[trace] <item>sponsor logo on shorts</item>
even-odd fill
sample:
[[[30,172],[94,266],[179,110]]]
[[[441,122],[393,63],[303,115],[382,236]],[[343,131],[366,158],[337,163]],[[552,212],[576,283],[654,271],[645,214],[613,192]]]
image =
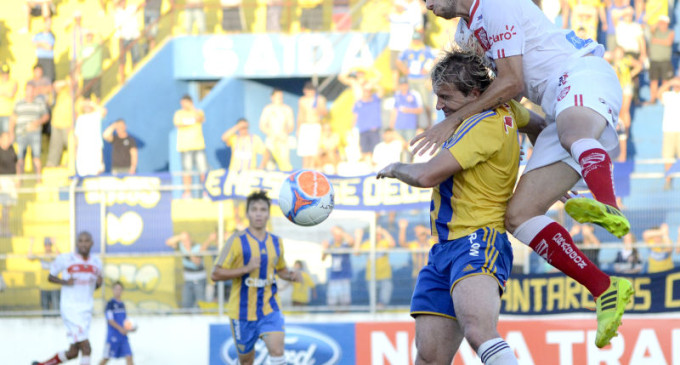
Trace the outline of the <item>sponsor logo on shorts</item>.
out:
[[[481,246],[479,243],[475,242],[477,235],[476,233],[472,233],[469,237],[470,246],[469,255],[472,256],[478,257],[479,255],[479,250]]]
[[[584,260],[574,248],[573,246],[568,243],[564,237],[559,232],[553,237],[553,241],[562,249],[564,253],[568,256],[582,269],[588,266]]]
[[[291,326],[286,330],[284,342],[284,355],[286,364],[303,365],[311,364],[322,365],[329,365],[339,363],[342,353],[340,346],[334,339],[320,332],[308,328]],[[233,338],[229,338],[222,346],[220,352],[222,360],[227,364],[238,364],[238,356]],[[263,341],[258,341],[255,346],[255,358],[253,364],[258,365],[268,364],[269,354]]]
[[[570,86],[564,87],[566,88],[561,89],[560,93],[557,98],[557,101],[560,101],[564,99],[568,94],[570,90]]]

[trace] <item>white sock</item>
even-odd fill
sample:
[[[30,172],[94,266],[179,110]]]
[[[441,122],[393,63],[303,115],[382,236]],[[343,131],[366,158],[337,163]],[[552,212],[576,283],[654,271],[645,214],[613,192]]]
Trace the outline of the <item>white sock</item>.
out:
[[[604,148],[600,142],[595,139],[589,138],[583,138],[585,139],[580,139],[573,143],[570,149],[571,154],[574,159],[579,162],[581,155],[586,151],[593,149],[600,149],[604,150]]]
[[[269,359],[269,364],[272,365],[286,365],[285,356],[273,357],[275,356],[270,356]]]
[[[68,359],[65,351],[62,351],[57,354],[57,355],[60,361],[62,362],[66,362]]]
[[[83,365],[90,365],[91,363],[90,356],[81,356],[81,360],[80,364]]]
[[[511,232],[514,237],[526,245],[530,245],[533,239],[548,225],[555,221],[544,215],[536,216],[526,221],[516,228],[514,232]]]
[[[518,363],[513,351],[509,347],[507,343],[501,338],[496,338],[487,341],[480,345],[477,353],[484,365],[517,365]]]

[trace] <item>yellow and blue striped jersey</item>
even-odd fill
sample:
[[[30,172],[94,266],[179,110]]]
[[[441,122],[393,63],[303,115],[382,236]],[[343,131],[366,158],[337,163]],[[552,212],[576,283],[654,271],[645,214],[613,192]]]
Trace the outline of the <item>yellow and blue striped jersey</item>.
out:
[[[279,311],[280,306],[278,300],[275,276],[278,270],[286,268],[282,240],[277,236],[268,232],[264,240],[260,241],[247,229],[235,238],[227,254],[222,254],[218,260],[217,265],[226,269],[238,268],[247,265],[251,259],[260,257],[261,263],[258,275],[251,273],[232,280],[232,286],[229,301],[227,307],[227,313],[230,318],[240,320],[255,321],[275,311]]]
[[[482,227],[488,227],[505,233],[504,220],[507,203],[512,195],[519,167],[519,137],[517,128],[525,126],[529,120],[529,111],[513,100],[498,108],[477,114],[466,119],[457,129],[451,138],[441,148],[451,153],[461,166],[463,170],[450,177],[433,189],[430,212],[432,235],[438,237],[439,242],[456,239],[467,235]]]

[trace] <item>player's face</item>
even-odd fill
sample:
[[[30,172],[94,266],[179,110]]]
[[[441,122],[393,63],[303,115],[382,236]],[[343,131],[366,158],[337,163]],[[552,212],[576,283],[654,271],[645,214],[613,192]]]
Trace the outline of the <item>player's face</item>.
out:
[[[119,299],[122,295],[123,290],[122,286],[118,285],[114,285],[112,289],[113,295],[115,298]]]
[[[268,205],[265,201],[261,200],[256,200],[251,202],[248,208],[247,214],[251,227],[257,229],[261,229],[265,228],[270,214],[270,210]]]
[[[78,237],[77,242],[76,244],[78,253],[83,256],[89,256],[90,251],[93,244],[93,241],[91,235],[87,233],[81,233]]]
[[[446,19],[451,19],[458,16],[462,14],[457,14],[457,10],[460,0],[426,0],[426,8],[431,11],[437,16]],[[465,13],[461,15],[468,15]]]
[[[437,97],[437,102],[436,106],[437,110],[442,110],[447,117],[461,108],[465,105],[477,99],[479,95],[479,92],[474,91],[465,96],[456,87],[451,84],[443,84],[434,88],[435,94]]]

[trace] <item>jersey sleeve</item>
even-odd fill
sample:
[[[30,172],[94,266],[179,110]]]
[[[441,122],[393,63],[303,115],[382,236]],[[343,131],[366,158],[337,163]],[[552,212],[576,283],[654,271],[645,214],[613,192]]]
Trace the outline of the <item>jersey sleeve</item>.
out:
[[[511,99],[508,104],[510,105],[511,111],[514,117],[518,128],[521,128],[525,126],[529,123],[530,115],[529,110],[527,109],[514,99]]]
[[[513,8],[507,4],[506,0],[486,0],[482,3],[484,16],[483,23],[490,45],[491,43],[490,51],[493,59],[499,59],[523,54],[525,37],[515,12],[517,8]]]
[[[278,270],[282,270],[286,268],[287,266],[285,261],[283,240],[279,237],[279,257],[275,267],[277,271]]]
[[[110,300],[107,304],[105,311],[106,319],[108,320],[112,320],[114,319],[113,310],[113,301]]]
[[[64,270],[66,269],[66,256],[64,255],[60,255],[56,257],[56,259],[51,263],[50,268],[50,274],[56,277],[57,276]]]
[[[506,136],[504,132],[503,125],[494,115],[487,117],[481,117],[479,114],[469,118],[457,129],[452,138],[445,143],[444,148],[448,149],[464,170],[467,169],[487,160],[497,152],[499,151]]]

